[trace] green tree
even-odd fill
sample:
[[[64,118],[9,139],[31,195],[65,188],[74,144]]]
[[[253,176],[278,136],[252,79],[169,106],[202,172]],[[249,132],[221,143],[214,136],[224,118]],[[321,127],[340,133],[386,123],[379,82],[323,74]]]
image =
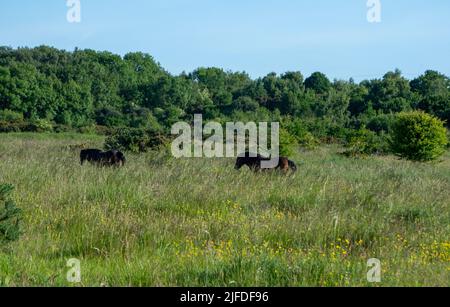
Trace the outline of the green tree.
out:
[[[413,92],[418,94],[419,96],[416,107],[427,112],[437,116],[442,119],[447,121],[447,124],[450,124],[450,79],[444,75],[434,71],[426,71],[423,75],[411,81],[411,87]]]
[[[372,106],[368,99],[369,90],[364,82],[360,83],[362,84],[356,85],[352,84],[351,86],[349,106],[348,105],[348,110],[352,116],[358,116],[368,111]]]
[[[409,81],[402,76],[400,70],[396,70],[393,72],[389,72],[384,76],[382,80],[374,80],[369,83],[369,90],[368,99],[375,110],[387,113],[407,111],[411,109],[413,97],[409,83]]]
[[[318,72],[314,72],[312,75],[305,80],[305,88],[308,90],[312,90],[316,93],[319,94],[323,94],[321,95],[328,93],[331,87],[331,83],[327,77],[322,73]]]

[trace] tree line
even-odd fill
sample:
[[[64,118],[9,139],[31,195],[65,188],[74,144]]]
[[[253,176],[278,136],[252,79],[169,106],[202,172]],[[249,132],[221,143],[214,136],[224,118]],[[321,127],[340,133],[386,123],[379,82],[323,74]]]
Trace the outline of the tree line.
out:
[[[293,71],[278,75],[274,73],[253,80],[246,72],[232,72],[217,68],[199,68],[192,72],[173,75],[166,71],[148,54],[137,52],[121,56],[108,52],[76,49],[70,52],[46,46],[33,48],[18,48],[0,47],[0,126],[2,131],[26,128],[31,123],[38,128],[57,131],[64,130],[114,129],[124,127],[168,131],[173,123],[180,121],[191,121],[194,113],[202,113],[205,120],[228,121],[268,121],[277,120],[311,133],[318,138],[341,138],[346,132],[364,127],[377,133],[388,132],[393,114],[411,110],[422,110],[450,123],[450,78],[436,71],[428,71],[412,80],[406,79],[399,70],[389,72],[379,79],[367,80],[357,83],[352,80],[329,80],[325,74],[317,72],[305,78],[301,72]]]

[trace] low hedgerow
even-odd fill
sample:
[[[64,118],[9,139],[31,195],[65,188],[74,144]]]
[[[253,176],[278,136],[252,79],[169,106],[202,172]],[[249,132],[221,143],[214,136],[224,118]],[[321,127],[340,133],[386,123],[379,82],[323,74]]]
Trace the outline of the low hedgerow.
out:
[[[25,121],[20,120],[14,121],[10,121],[0,120],[0,133],[24,132],[52,132],[54,131],[52,123],[45,120]]]

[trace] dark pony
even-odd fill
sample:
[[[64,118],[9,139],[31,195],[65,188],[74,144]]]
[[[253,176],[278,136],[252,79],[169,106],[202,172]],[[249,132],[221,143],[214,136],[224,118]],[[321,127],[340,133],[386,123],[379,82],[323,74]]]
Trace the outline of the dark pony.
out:
[[[80,161],[82,165],[86,162],[91,162],[89,163],[95,164],[99,166],[124,166],[126,161],[125,156],[122,152],[116,150],[112,150],[104,152],[100,150],[96,149],[87,149],[81,151],[80,156]]]
[[[264,157],[258,154],[251,154],[250,152],[246,152],[246,153],[239,156],[236,161],[235,168],[236,170],[240,170],[244,166],[248,166],[252,170],[256,172],[262,171],[263,170],[267,170],[262,168],[262,162],[271,160],[270,158]],[[279,157],[279,161],[277,166],[274,169],[283,171],[284,172],[292,171],[295,172],[297,171],[297,167],[295,163],[286,157]]]

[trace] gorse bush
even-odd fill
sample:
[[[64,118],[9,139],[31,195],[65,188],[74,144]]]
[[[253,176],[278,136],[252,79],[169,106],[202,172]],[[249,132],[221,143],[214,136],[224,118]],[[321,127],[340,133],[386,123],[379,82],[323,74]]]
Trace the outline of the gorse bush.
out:
[[[18,239],[20,234],[20,227],[19,223],[21,219],[21,210],[17,208],[14,202],[10,198],[10,194],[13,190],[13,186],[5,184],[0,184],[0,243],[6,243],[4,242],[14,241]]]
[[[129,151],[137,153],[141,152],[145,152],[151,149],[159,149],[167,144],[168,141],[166,137],[159,131],[151,129],[133,128],[122,128],[115,131],[112,135],[108,136],[105,142],[105,149],[109,150],[114,149],[125,151]]]
[[[444,122],[433,116],[421,111],[415,111],[398,114],[392,130],[391,148],[394,153],[401,157],[416,161],[431,161],[436,159],[442,155],[445,151],[448,143],[447,135],[447,131],[444,125]]]

